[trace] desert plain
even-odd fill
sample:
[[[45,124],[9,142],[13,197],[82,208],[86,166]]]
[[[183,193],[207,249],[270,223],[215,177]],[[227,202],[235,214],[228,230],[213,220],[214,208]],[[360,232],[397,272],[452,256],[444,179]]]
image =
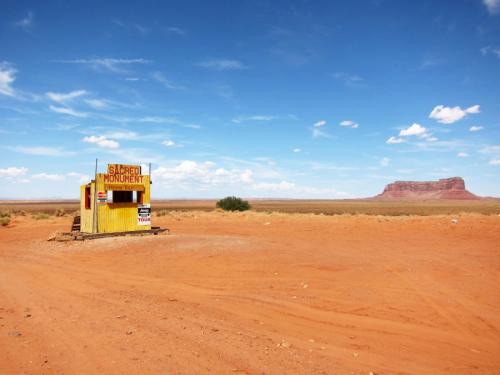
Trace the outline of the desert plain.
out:
[[[271,204],[257,211],[230,213],[209,210],[209,203],[184,202],[182,207],[164,205],[161,216],[153,215],[153,224],[171,229],[169,235],[111,238],[63,243],[46,241],[56,232],[69,230],[72,215],[35,220],[30,213],[41,208],[32,206],[26,215],[13,215],[9,226],[0,227],[0,374],[13,374],[329,374],[499,374],[500,368],[500,209],[497,203],[464,203],[469,209],[454,204],[418,214],[400,204],[395,212],[367,211],[360,202],[361,212],[349,210],[320,213],[323,206],[309,212],[284,202],[275,213]]]

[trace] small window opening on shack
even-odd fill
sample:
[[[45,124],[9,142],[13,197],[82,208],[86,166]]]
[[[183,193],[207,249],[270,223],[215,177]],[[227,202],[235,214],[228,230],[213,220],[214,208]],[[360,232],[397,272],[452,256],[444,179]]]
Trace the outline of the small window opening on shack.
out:
[[[90,186],[86,186],[85,189],[85,209],[90,209],[91,194],[91,190]]]
[[[115,203],[132,203],[133,201],[133,191],[113,191],[112,194],[112,202]]]

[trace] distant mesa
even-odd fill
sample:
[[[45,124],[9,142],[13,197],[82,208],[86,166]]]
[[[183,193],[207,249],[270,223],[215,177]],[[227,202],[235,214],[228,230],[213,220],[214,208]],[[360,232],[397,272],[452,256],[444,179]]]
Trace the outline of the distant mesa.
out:
[[[445,199],[468,200],[476,200],[481,198],[473,194],[465,189],[465,181],[460,177],[452,177],[454,178],[441,179],[437,181],[397,181],[386,186],[382,194],[375,196],[374,199],[383,200],[436,200]]]

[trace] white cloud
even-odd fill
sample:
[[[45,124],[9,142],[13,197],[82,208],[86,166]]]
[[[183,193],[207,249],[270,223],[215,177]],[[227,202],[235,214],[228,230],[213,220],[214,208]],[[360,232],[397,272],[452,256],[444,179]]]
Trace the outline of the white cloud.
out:
[[[331,138],[331,136],[325,132],[324,132],[320,129],[322,128],[314,127],[312,129],[312,137],[315,138]]]
[[[134,24],[133,26],[140,34],[144,36],[149,34],[152,30],[152,28],[138,24]]]
[[[6,168],[0,168],[0,177],[3,178],[12,178],[24,176],[28,172],[28,168],[22,167],[8,167]]]
[[[180,124],[180,121],[175,118],[167,117],[149,116],[144,117],[140,118],[136,121],[140,122],[151,123],[163,123],[176,124]]]
[[[79,183],[83,183],[82,184],[86,183],[90,181],[90,176],[88,176],[88,175],[75,172],[70,172],[66,175],[70,177],[75,177],[78,179]]]
[[[58,107],[51,105],[50,104],[49,108],[51,111],[62,114],[76,117],[83,118],[88,116],[88,114],[84,112],[80,112],[73,109],[69,107]]]
[[[61,93],[47,92],[46,95],[51,100],[61,104],[71,100],[88,94],[85,90],[75,90],[77,91],[72,91],[68,93]]]
[[[107,132],[105,135],[106,138],[118,139],[129,140],[135,140],[139,138],[139,136],[136,132],[130,131],[110,131],[112,132]]]
[[[166,140],[162,142],[163,145],[167,147],[175,147],[176,145],[176,143],[171,140]]]
[[[16,77],[17,70],[13,68],[11,64],[3,60],[0,64],[0,94],[8,96],[15,96],[14,90],[12,87],[12,83],[15,81]]]
[[[243,70],[249,68],[245,64],[238,60],[222,59],[213,59],[208,61],[199,62],[197,65],[204,68],[222,71],[223,70]]]
[[[124,74],[129,72],[122,67],[137,64],[148,64],[152,61],[141,58],[133,59],[102,58],[96,58],[94,59],[84,59],[62,60],[55,60],[55,62],[61,63],[74,64],[85,65],[99,71],[105,71],[115,73],[119,73]]]
[[[13,150],[17,152],[26,154],[31,155],[45,156],[64,157],[75,155],[76,152],[66,151],[60,148],[37,146],[28,147],[22,146],[15,146],[17,147],[12,147],[12,151]]]
[[[276,191],[289,190],[293,189],[297,186],[293,183],[285,181],[282,181],[278,183],[271,183],[265,182],[257,183],[253,185],[253,188],[257,190]]]
[[[34,16],[33,12],[29,11],[26,16],[20,20],[15,22],[15,26],[23,29],[24,31],[28,31],[32,28],[34,24],[33,19],[34,21]]]
[[[383,157],[380,161],[380,166],[385,167],[387,167],[389,164],[391,159],[387,157]]]
[[[500,0],[483,0],[483,3],[486,7],[489,13],[493,15],[494,14],[496,14],[500,12]]]
[[[399,136],[411,136],[415,135],[417,136],[421,136],[427,133],[427,129],[419,124],[415,123],[409,127],[400,131]]]
[[[295,153],[300,153],[302,150],[299,148],[294,148],[292,151]]]
[[[356,128],[360,125],[351,120],[345,120],[340,123],[340,126],[345,127]]]
[[[40,173],[32,176],[31,177],[32,179],[48,181],[61,181],[65,179],[65,175],[55,174]]]
[[[344,83],[345,86],[352,87],[358,87],[362,86],[362,84],[363,78],[355,74],[352,74],[344,72],[337,72],[333,74],[333,78],[340,81]]]
[[[277,120],[297,120],[297,116],[290,114],[288,115],[281,116],[275,115],[262,115],[242,116],[238,116],[230,120],[234,123],[240,123],[248,121],[256,121],[260,122]]]
[[[489,164],[495,166],[500,166],[500,159],[493,159],[489,161]]]
[[[87,136],[82,139],[83,142],[95,144],[100,147],[102,148],[115,149],[119,148],[119,143],[113,140],[109,139],[104,136]]]
[[[476,132],[481,130],[485,127],[481,126],[471,126],[469,129],[470,132]]]
[[[313,126],[316,128],[319,128],[324,126],[328,123],[324,120],[319,120],[321,121],[317,121]]]
[[[168,27],[167,27],[166,31],[172,34],[175,34],[181,36],[186,36],[187,34],[187,32],[183,29],[178,27],[172,26]]]
[[[464,158],[469,156],[470,155],[464,152],[459,152],[457,155],[457,157]]]
[[[500,48],[494,48],[491,46],[485,46],[480,49],[480,51],[483,56],[488,56],[486,55],[492,54],[498,58],[500,59]]]
[[[248,169],[243,170],[235,169],[216,168],[215,163],[209,161],[205,162],[198,162],[189,160],[185,160],[177,165],[169,166],[160,166],[152,172],[153,178],[161,184],[175,186],[176,184],[187,185],[191,185],[198,188],[202,188],[208,186],[224,186],[228,184],[247,183],[251,183],[253,172]]]
[[[397,144],[406,142],[409,138],[415,136],[421,139],[424,139],[428,142],[437,142],[438,138],[429,133],[427,129],[421,125],[417,123],[413,123],[412,125],[407,128],[401,130],[398,137],[392,136],[385,143],[392,144]],[[422,147],[422,143],[420,143],[419,146]]]
[[[165,87],[169,89],[178,90],[183,90],[186,89],[182,86],[177,85],[172,83],[170,80],[165,77],[163,73],[159,72],[155,72],[151,74],[152,78],[161,84]]]
[[[491,154],[495,154],[500,153],[500,145],[494,145],[492,146],[487,146],[481,149],[480,152],[482,153]]]
[[[447,124],[451,124],[462,119],[469,114],[476,114],[480,113],[480,105],[474,105],[466,109],[462,109],[462,108],[458,106],[454,107],[446,107],[442,105],[437,105],[432,111],[429,115],[429,118],[435,119],[440,123]]]
[[[85,99],[85,102],[91,107],[98,110],[101,109],[105,109],[109,107],[109,105],[108,101],[100,99]]]
[[[406,142],[406,140],[402,138],[398,137],[391,136],[386,142],[388,144],[398,144]]]

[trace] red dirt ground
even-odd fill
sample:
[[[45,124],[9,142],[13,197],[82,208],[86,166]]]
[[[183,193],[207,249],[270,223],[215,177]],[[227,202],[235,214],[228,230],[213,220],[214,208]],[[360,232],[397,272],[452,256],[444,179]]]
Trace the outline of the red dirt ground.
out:
[[[500,367],[500,217],[469,214],[461,216],[455,225],[452,216],[409,217],[334,216],[249,213],[237,214],[189,212],[172,214],[156,219],[154,224],[169,227],[172,234],[167,236],[116,238],[74,243],[56,243],[45,241],[55,231],[69,229],[70,217],[36,221],[27,217],[15,217],[8,228],[0,228],[0,374],[136,374],[140,373],[187,374],[205,373],[222,374],[433,374],[499,374]]]

